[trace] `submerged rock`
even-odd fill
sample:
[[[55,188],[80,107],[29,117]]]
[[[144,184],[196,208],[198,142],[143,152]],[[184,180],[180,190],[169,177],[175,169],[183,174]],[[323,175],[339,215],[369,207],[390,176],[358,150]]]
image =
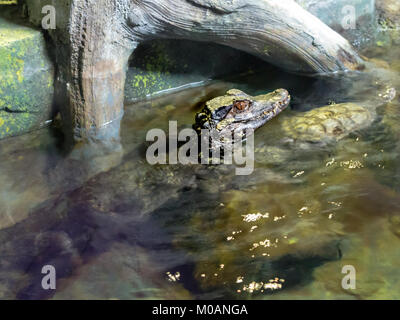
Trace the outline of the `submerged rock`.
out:
[[[276,123],[276,127],[272,128],[266,128],[267,132],[264,135],[266,139],[257,142],[255,146],[255,159],[258,164],[275,167],[282,174],[287,174],[291,177],[301,180],[304,173],[308,173],[326,164],[335,153],[338,146],[338,141],[344,141],[349,134],[354,133],[369,126],[375,118],[375,111],[353,103],[341,103],[313,109],[307,112],[288,113],[280,118]],[[271,141],[267,138],[272,135],[277,137]]]
[[[398,194],[374,181],[372,172],[364,168],[351,168],[344,165],[327,165],[310,175],[302,186],[274,183],[270,183],[243,191],[232,190],[223,194],[220,206],[215,208],[211,217],[200,210],[194,214],[187,230],[177,235],[176,244],[184,247],[197,258],[195,277],[204,291],[220,290],[222,297],[228,293],[240,298],[271,293],[275,293],[277,298],[294,297],[320,299],[335,299],[398,298],[398,263],[400,257],[398,253],[399,205]],[[356,290],[347,290],[342,287],[342,267],[350,264],[356,268]]]
[[[179,274],[174,273],[175,277],[170,277],[156,267],[159,261],[153,261],[146,251],[139,247],[125,244],[126,243],[114,243],[108,251],[92,259],[86,264],[80,267],[75,276],[60,281],[60,288],[52,298],[56,300],[75,299],[147,299],[188,299],[192,298],[190,294],[181,284]]]
[[[315,184],[305,190],[289,183],[264,181],[264,183],[245,190],[231,190],[222,194],[219,204],[199,204],[198,208],[193,207],[191,218],[181,232],[175,234],[174,243],[180,248],[185,248],[192,257],[197,261],[194,276],[199,285],[205,293],[212,291],[219,297],[232,297],[243,298],[249,295],[264,294],[282,290],[309,282],[313,269],[327,261],[340,259],[338,245],[344,234],[342,224],[330,218],[327,210],[331,205],[322,200],[326,197],[319,191],[324,188]],[[203,211],[210,212],[207,216]]]
[[[347,299],[355,298],[358,299],[399,299],[400,296],[398,291],[400,275],[398,266],[400,262],[400,257],[398,249],[400,239],[390,232],[390,225],[383,219],[378,219],[366,229],[364,233],[356,235],[350,238],[348,243],[348,247],[343,253],[343,257],[341,261],[330,262],[320,268],[318,268],[314,274],[316,283],[322,284],[323,289],[319,298],[329,298],[328,293],[332,295],[345,295]],[[342,279],[346,275],[342,273],[342,268],[347,265],[353,266],[356,272],[356,289],[346,289],[342,287]],[[375,237],[374,234],[379,234],[379,237]]]

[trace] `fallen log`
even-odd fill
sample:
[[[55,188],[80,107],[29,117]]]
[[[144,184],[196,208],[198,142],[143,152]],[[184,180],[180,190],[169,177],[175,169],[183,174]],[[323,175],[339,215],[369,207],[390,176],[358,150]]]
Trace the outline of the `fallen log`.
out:
[[[62,102],[61,112],[67,135],[74,144],[81,141],[103,145],[107,149],[112,148],[119,142],[119,125],[123,112],[123,92],[128,59],[139,43],[144,40],[165,38],[184,39],[218,43],[251,53],[271,63],[293,72],[304,73],[330,73],[359,69],[363,61],[346,40],[292,0],[96,0],[66,0],[54,2],[49,0],[28,0],[30,19],[38,25],[42,16],[41,9],[44,4],[52,4],[56,6],[57,18],[57,28],[49,31],[55,41],[58,69],[58,81],[56,89]]]

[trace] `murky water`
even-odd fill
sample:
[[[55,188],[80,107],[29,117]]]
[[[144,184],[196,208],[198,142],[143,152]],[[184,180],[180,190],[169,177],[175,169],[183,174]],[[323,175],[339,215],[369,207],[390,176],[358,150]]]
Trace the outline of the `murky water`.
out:
[[[124,153],[120,164],[106,172],[92,175],[81,162],[63,157],[53,132],[45,130],[0,142],[0,298],[147,299],[237,298],[246,299],[339,299],[400,298],[400,254],[398,248],[400,241],[400,104],[398,96],[390,102],[384,101],[387,88],[399,88],[400,79],[398,55],[393,54],[394,47],[390,55],[381,57],[391,64],[390,75],[373,72],[374,76],[355,76],[344,79],[312,79],[286,74],[272,67],[251,75],[219,81],[164,97],[127,106],[121,132]],[[253,175],[236,177],[231,166],[150,166],[145,159],[146,133],[155,127],[168,131],[168,120],[177,120],[179,128],[190,127],[201,103],[235,87],[255,96],[280,87],[288,89],[293,97],[291,107],[259,130],[255,134],[256,160]],[[284,120],[320,106],[350,101],[355,102],[374,110],[376,118],[368,128],[354,132],[336,143],[289,143],[283,127]],[[43,265],[53,265],[57,272],[57,290],[45,292],[41,286]],[[342,267],[352,265],[356,271],[356,290],[347,290],[342,287]]]

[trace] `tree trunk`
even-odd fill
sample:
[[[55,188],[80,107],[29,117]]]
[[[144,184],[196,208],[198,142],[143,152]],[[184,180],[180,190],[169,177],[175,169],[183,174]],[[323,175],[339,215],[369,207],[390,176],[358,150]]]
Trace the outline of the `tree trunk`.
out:
[[[62,113],[67,135],[75,142],[96,142],[109,148],[119,144],[119,125],[123,112],[123,94],[126,69],[129,57],[140,41],[161,38],[187,39],[219,43],[253,54],[271,63],[293,72],[304,73],[329,73],[357,69],[362,64],[362,60],[347,41],[312,15],[291,0],[96,0],[39,0],[40,5],[54,2],[57,12],[57,29],[50,32],[56,43],[57,63],[59,68],[58,91],[64,94]],[[31,20],[38,22],[38,0],[27,0],[30,5]]]

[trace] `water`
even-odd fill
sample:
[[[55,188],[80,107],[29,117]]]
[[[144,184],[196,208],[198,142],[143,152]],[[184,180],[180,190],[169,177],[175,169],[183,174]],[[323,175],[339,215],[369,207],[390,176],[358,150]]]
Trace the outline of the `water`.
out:
[[[269,67],[259,73],[215,82],[203,87],[190,89],[164,97],[127,106],[121,132],[124,153],[120,164],[106,172],[94,175],[78,162],[65,157],[58,146],[57,136],[48,129],[0,142],[0,298],[85,299],[200,299],[229,298],[252,299],[339,299],[399,298],[400,255],[397,249],[400,242],[400,143],[400,105],[398,96],[388,104],[382,95],[389,86],[397,88],[400,82],[398,54],[382,56],[392,65],[390,76],[374,72],[379,82],[371,81],[371,76],[358,76],[349,80],[301,78]],[[281,87],[288,89],[293,97],[291,108],[255,132],[256,160],[254,174],[245,177],[235,176],[231,167],[149,166],[145,159],[145,136],[148,130],[159,127],[167,132],[169,120],[177,120],[179,128],[190,127],[201,103],[235,87],[255,96]],[[323,105],[348,101],[357,102],[376,112],[376,119],[368,128],[354,132],[334,144],[289,144],[282,128],[285,119]],[[57,290],[45,291],[41,289],[42,267],[49,264],[57,269]],[[357,290],[344,290],[341,285],[343,277],[342,268],[347,265],[355,266]]]

